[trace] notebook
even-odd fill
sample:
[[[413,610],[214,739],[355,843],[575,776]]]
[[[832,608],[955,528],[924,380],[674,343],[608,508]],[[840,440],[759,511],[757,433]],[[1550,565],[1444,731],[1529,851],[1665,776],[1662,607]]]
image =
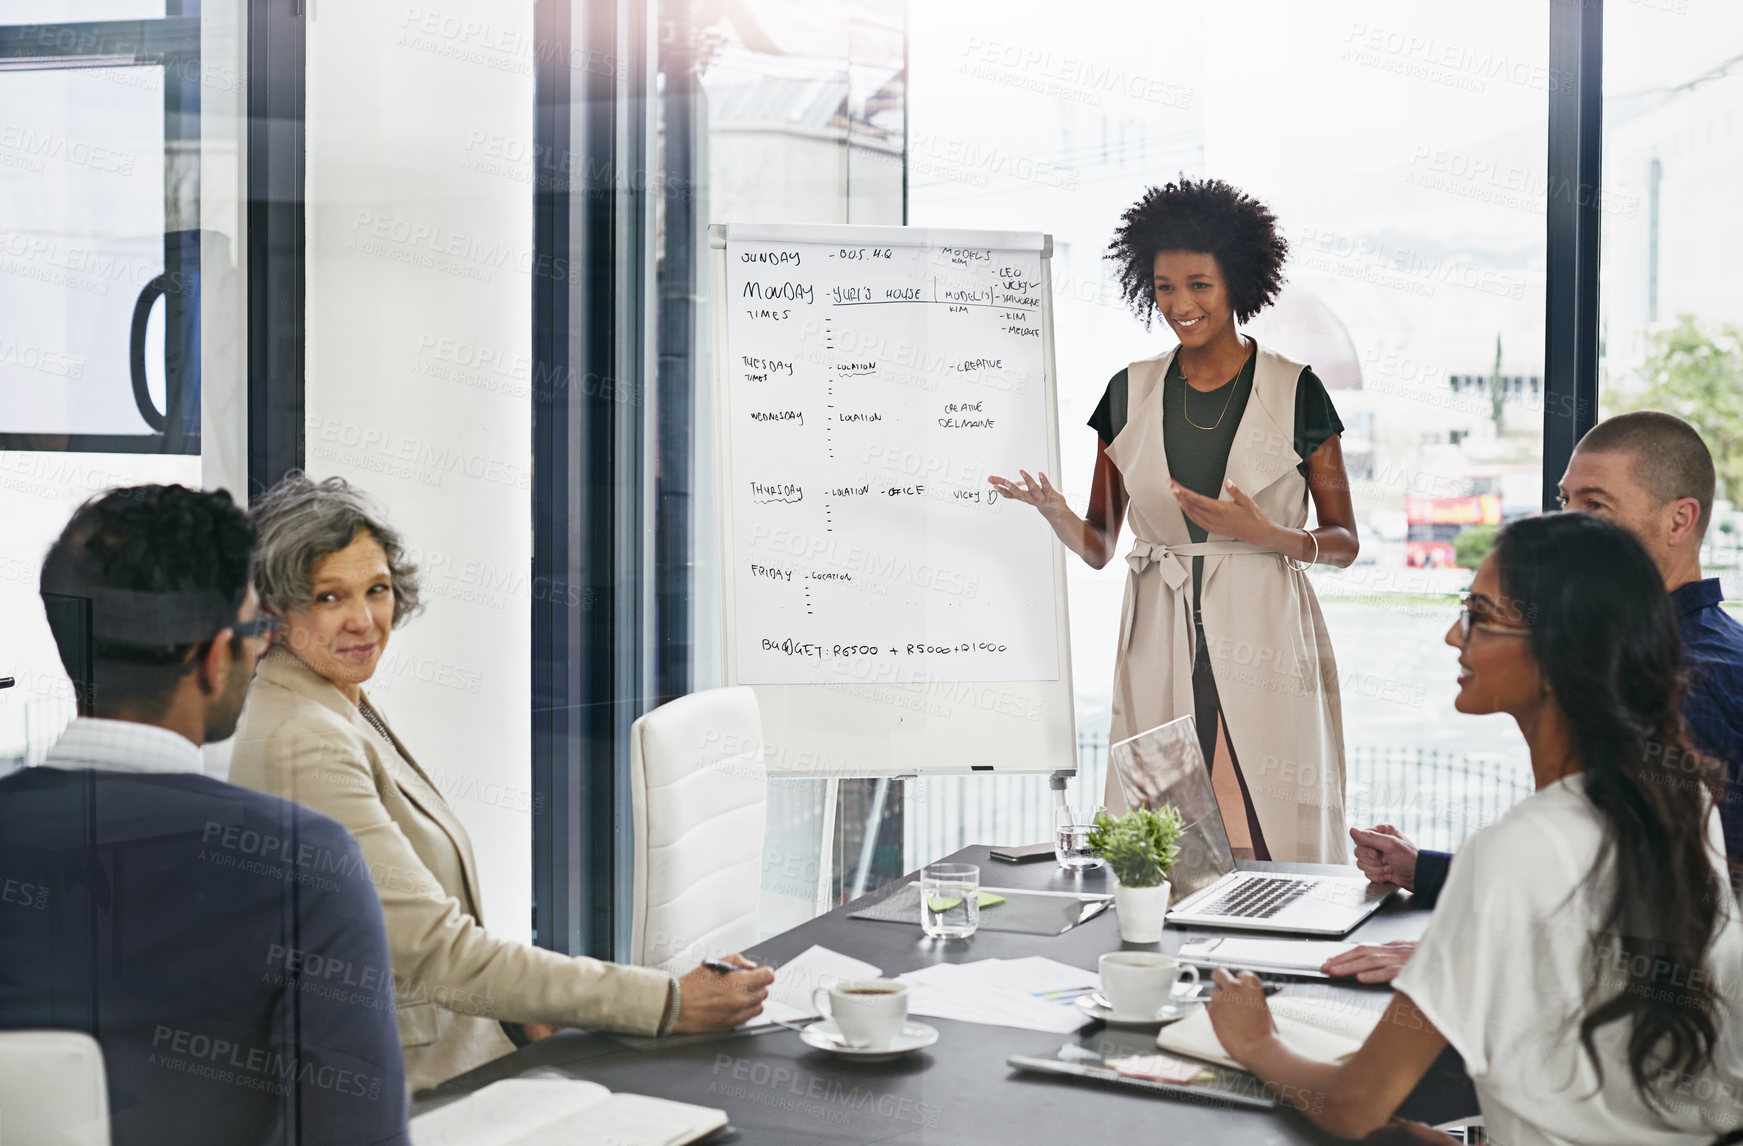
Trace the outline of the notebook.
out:
[[[412,1146],[683,1146],[710,1134],[727,1124],[725,1111],[635,1094],[614,1094],[605,1087],[585,1080],[549,1079],[510,1079],[495,1082],[460,1100],[410,1120]]]
[[[1324,1062],[1341,1063],[1353,1056],[1378,1024],[1383,1012],[1344,1006],[1301,996],[1279,995],[1267,1000],[1280,1038],[1300,1055]],[[1212,1027],[1207,1008],[1200,1007],[1178,1022],[1162,1026],[1155,1038],[1155,1045],[1161,1050],[1234,1069],[1243,1069],[1226,1052]]]
[[[1251,938],[1230,936],[1188,940],[1179,949],[1179,959],[1199,966],[1250,970],[1260,974],[1278,974],[1325,979],[1332,977],[1319,970],[1324,962],[1359,946],[1354,942]]]

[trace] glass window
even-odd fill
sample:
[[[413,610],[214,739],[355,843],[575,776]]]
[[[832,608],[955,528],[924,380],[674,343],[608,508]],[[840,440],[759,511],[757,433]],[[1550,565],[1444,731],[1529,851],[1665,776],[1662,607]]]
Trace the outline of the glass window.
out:
[[[146,20],[165,17],[166,0],[16,0],[8,5],[8,18],[18,24],[39,24],[81,21]]]
[[[1345,425],[1342,441],[1363,547],[1355,567],[1312,573],[1336,650],[1347,754],[1348,822],[1391,821],[1429,846],[1451,847],[1530,788],[1524,748],[1510,722],[1454,714],[1452,653],[1440,643],[1457,598],[1499,521],[1540,510],[1548,52],[1546,19],[1522,19],[1508,3],[1247,0],[1221,5],[1121,2],[1065,9],[1043,3],[970,3],[916,7],[911,28],[910,224],[1047,229],[1056,238],[1053,276],[1064,493],[1081,508],[1087,501],[1096,439],[1083,425],[1114,372],[1173,343],[1163,331],[1146,332],[1124,307],[1103,254],[1122,213],[1148,187],[1183,175],[1224,178],[1273,208],[1292,246],[1286,289],[1249,331],[1321,376]],[[910,801],[928,813],[909,827],[908,867],[970,841],[1039,842],[1048,793],[1040,777],[987,786],[970,779],[923,780]],[[1099,794],[1125,567],[1118,559],[1099,572],[1068,558],[1083,794]]]
[[[1662,3],[1609,5],[1605,10],[1604,109],[1600,392],[1604,417],[1630,409],[1654,409],[1676,414],[1696,426],[1715,455],[1718,493],[1702,552],[1708,576],[1720,577],[1727,599],[1743,598],[1743,517],[1736,509],[1743,496],[1743,288],[1731,269],[1743,254],[1743,228],[1737,227],[1728,189],[1743,172],[1743,9],[1734,6],[1666,1]]]
[[[789,0],[750,0],[718,10],[717,20],[690,30],[691,41],[662,48],[660,250],[662,392],[681,386],[694,397],[686,410],[663,409],[664,416],[689,417],[694,431],[679,442],[662,435],[661,481],[675,463],[689,474],[688,501],[660,498],[661,507],[689,505],[693,559],[680,578],[689,627],[664,633],[661,658],[687,658],[694,690],[723,683],[719,507],[716,469],[708,225],[749,222],[899,224],[904,222],[905,23],[902,6],[868,0],[804,3]],[[765,933],[782,930],[903,871],[900,838],[903,808],[900,784],[846,779],[833,794],[827,781],[778,779],[770,784],[761,923]],[[695,244],[681,282],[673,269],[675,245]],[[674,298],[699,302],[685,322]],[[786,747],[771,741],[765,751],[777,761]]]
[[[0,676],[15,676],[17,687],[0,692],[0,769],[39,760],[77,710],[44,617],[36,586],[42,557],[78,502],[110,486],[157,482],[226,487],[244,497],[242,218],[242,5],[234,2],[44,2],[0,11],[0,186],[0,522]],[[209,756],[221,774],[224,756],[217,748]]]

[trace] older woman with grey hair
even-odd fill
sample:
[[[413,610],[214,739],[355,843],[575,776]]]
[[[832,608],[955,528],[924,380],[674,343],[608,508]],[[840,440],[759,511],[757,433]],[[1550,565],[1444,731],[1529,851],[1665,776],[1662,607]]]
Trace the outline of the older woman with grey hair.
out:
[[[297,801],[339,820],[357,840],[379,891],[392,955],[392,977],[408,1080],[415,1089],[427,1088],[509,1052],[517,1042],[569,1025],[647,1034],[729,1028],[758,1014],[773,974],[763,969],[726,974],[700,968],[678,979],[659,971],[567,956],[489,934],[482,925],[479,880],[467,832],[439,790],[362,690],[379,665],[392,631],[419,610],[417,575],[401,538],[370,500],[340,477],[319,482],[294,473],[259,499],[253,510],[260,538],[255,576],[262,607],[282,617],[276,647],[261,661],[236,738],[230,781]],[[388,985],[384,968],[346,968],[343,982],[351,989]],[[322,859],[285,847],[286,866],[318,878]],[[323,937],[303,936],[301,958],[319,955]]]

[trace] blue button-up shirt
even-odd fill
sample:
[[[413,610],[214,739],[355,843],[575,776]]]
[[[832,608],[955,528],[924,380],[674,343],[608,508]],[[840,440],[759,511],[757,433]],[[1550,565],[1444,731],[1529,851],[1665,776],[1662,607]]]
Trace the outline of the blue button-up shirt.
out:
[[[1670,595],[1679,613],[1689,687],[1682,709],[1695,747],[1719,760],[1726,768],[1726,787],[1720,810],[1727,851],[1734,863],[1743,860],[1743,626],[1720,607],[1722,595],[1719,579],[1706,579],[1685,584]]]
[[[1669,595],[1679,615],[1685,668],[1690,680],[1681,710],[1695,748],[1719,760],[1725,769],[1725,789],[1720,811],[1727,852],[1734,867],[1743,863],[1743,626],[1720,607],[1722,592],[1718,578],[1688,582]],[[1419,853],[1414,882],[1419,903],[1432,904],[1446,880],[1452,853],[1424,850]]]

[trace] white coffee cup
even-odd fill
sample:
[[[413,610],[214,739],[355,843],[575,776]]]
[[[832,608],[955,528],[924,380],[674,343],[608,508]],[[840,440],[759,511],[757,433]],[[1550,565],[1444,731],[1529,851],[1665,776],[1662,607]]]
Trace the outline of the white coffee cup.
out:
[[[1155,1020],[1161,1008],[1173,1001],[1175,988],[1184,973],[1194,985],[1199,979],[1198,969],[1165,953],[1145,951],[1118,951],[1102,954],[1098,963],[1102,993],[1107,999],[1117,1021],[1146,1022]]]
[[[842,980],[829,988],[817,988],[812,995],[813,1006],[833,1021],[848,1045],[856,1048],[885,1049],[901,1030],[908,1014],[909,994],[907,985],[891,979]],[[828,1007],[824,1007],[819,1000],[827,995]]]

